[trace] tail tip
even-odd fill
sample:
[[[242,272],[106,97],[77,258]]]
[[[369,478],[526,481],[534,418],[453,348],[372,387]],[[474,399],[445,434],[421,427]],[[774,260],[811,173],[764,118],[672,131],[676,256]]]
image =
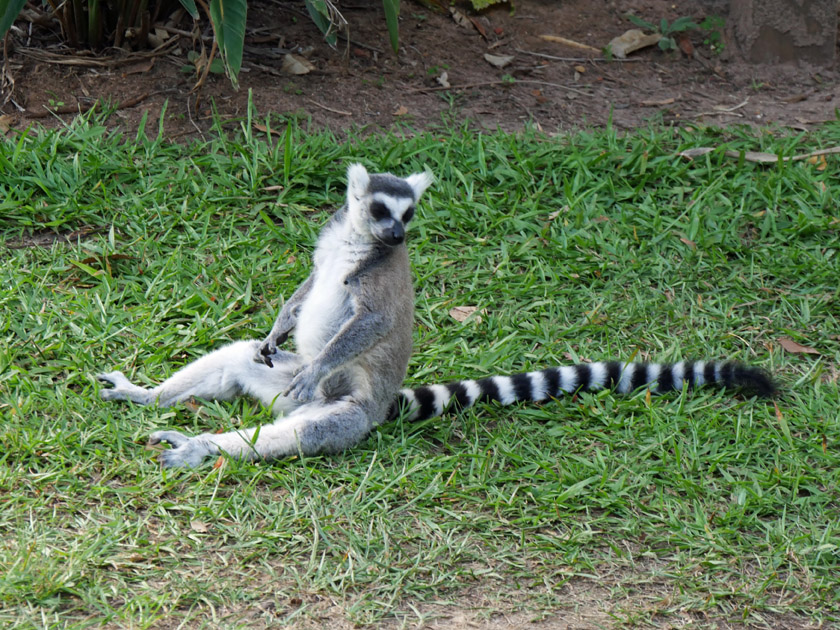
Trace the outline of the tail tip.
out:
[[[768,372],[763,369],[749,366],[740,366],[738,377],[740,386],[749,391],[762,398],[770,398],[774,396],[778,393],[778,389],[773,379]]]

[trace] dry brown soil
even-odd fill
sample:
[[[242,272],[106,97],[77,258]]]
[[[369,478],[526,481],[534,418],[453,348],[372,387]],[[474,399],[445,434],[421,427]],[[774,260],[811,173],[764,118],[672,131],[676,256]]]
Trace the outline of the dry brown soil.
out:
[[[632,26],[625,16],[630,11],[653,22],[691,14],[699,21],[708,14],[726,17],[728,2],[718,0],[683,3],[661,0],[517,0],[515,11],[504,5],[478,16],[464,27],[449,16],[403,0],[399,55],[389,51],[380,0],[345,0],[339,4],[351,27],[349,54],[328,47],[307,17],[301,0],[252,0],[240,90],[233,91],[226,77],[212,74],[199,92],[190,93],[196,76],[182,72],[188,50],[201,49],[191,37],[175,35],[164,55],[104,53],[94,57],[60,49],[47,29],[34,28],[28,36],[18,36],[6,70],[14,85],[6,85],[1,113],[19,127],[36,120],[52,126],[71,116],[44,116],[47,105],[83,110],[102,97],[124,104],[108,122],[131,132],[145,112],[155,121],[167,101],[164,129],[171,138],[198,137],[211,125],[211,102],[225,120],[245,115],[250,90],[258,112],[309,115],[314,125],[342,132],[351,128],[374,131],[401,121],[421,129],[447,120],[468,121],[476,128],[516,130],[529,123],[549,133],[590,126],[604,126],[610,118],[617,129],[632,129],[651,121],[677,125],[778,124],[804,130],[834,117],[840,102],[837,68],[782,66],[753,67],[736,61],[730,43],[723,54],[713,54],[700,32],[689,33],[693,54],[663,52],[654,47],[633,54],[628,61],[605,61],[599,53],[542,39],[540,35],[556,35],[599,49]],[[734,627],[816,628],[803,618],[759,614],[742,624],[725,615],[670,614],[659,618],[654,609],[668,608],[671,587],[650,578],[655,572],[621,577],[638,585],[634,602],[622,595],[617,602],[607,580],[584,580],[568,583],[569,609],[532,614],[523,612],[516,600],[521,596],[489,584],[454,596],[449,605],[422,607],[429,628],[591,628],[624,627],[627,611],[638,611],[643,627],[729,628]],[[292,76],[281,71],[284,53],[303,49],[316,69],[306,75]],[[341,605],[325,602],[321,627],[349,627]],[[499,69],[484,59],[485,53],[514,56],[509,66]],[[443,90],[437,79],[445,71],[451,90]],[[188,32],[193,26],[184,18],[173,27]],[[247,619],[258,611],[230,611]],[[406,620],[407,627],[418,627],[417,620]]]
[[[400,54],[394,55],[388,46],[380,0],[345,0],[339,4],[350,25],[351,44],[334,50],[325,44],[306,14],[301,0],[252,0],[240,89],[234,92],[224,75],[211,75],[200,91],[191,94],[196,74],[183,72],[187,50],[200,50],[200,44],[190,37],[174,35],[164,53],[153,56],[103,54],[94,58],[61,50],[47,29],[35,27],[29,35],[17,37],[8,70],[15,83],[0,110],[21,126],[36,117],[51,125],[44,107],[61,104],[68,110],[88,107],[96,98],[105,97],[124,104],[110,124],[120,121],[130,131],[145,111],[155,120],[166,101],[165,131],[172,137],[200,134],[210,126],[211,102],[224,118],[243,116],[250,89],[258,112],[295,113],[310,117],[315,125],[337,129],[386,129],[399,120],[421,129],[444,119],[470,120],[477,127],[516,130],[530,123],[549,133],[588,126],[603,126],[610,118],[618,129],[629,129],[655,121],[671,124],[777,123],[804,130],[834,116],[840,105],[837,68],[785,65],[755,67],[737,61],[729,41],[722,54],[713,54],[702,31],[688,33],[690,56],[681,51],[665,53],[654,47],[632,54],[626,62],[608,62],[597,52],[541,39],[541,34],[560,36],[599,50],[633,25],[624,17],[631,12],[653,22],[690,15],[698,22],[707,15],[727,16],[727,0],[702,0],[687,4],[660,0],[519,0],[513,11],[505,4],[479,15],[462,27],[447,13],[433,11],[412,0],[403,0]],[[282,72],[283,54],[303,49],[316,69],[298,77]],[[510,65],[498,69],[484,59],[485,53],[514,56]],[[193,28],[188,17],[172,26],[185,32]],[[445,72],[452,89],[444,91],[437,79]],[[28,24],[17,23],[26,33]]]

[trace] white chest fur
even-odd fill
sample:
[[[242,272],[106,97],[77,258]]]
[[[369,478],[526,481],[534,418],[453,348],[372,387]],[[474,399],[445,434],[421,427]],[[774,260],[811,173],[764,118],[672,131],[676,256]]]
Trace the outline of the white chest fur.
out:
[[[295,333],[296,349],[307,360],[313,359],[339,330],[345,321],[353,315],[352,299],[344,280],[366,254],[368,248],[353,243],[346,226],[338,224],[320,236],[314,258],[315,272],[314,284],[300,310]]]

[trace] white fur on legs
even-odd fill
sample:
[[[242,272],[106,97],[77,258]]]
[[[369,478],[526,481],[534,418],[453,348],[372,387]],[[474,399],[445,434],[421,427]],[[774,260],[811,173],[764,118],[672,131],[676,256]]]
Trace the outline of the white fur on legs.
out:
[[[329,402],[314,402],[303,405],[285,417],[278,418],[273,424],[221,434],[205,434],[189,437],[175,431],[159,431],[151,434],[150,443],[168,442],[173,448],[160,454],[160,461],[164,467],[196,467],[207,457],[224,453],[232,457],[252,460],[262,458],[271,459],[289,456],[302,452],[306,455],[335,451],[362,440],[370,431],[370,421],[365,409],[355,402],[344,400]]]
[[[128,400],[141,404],[150,404],[156,401],[161,406],[170,406],[193,397],[215,400],[229,400],[244,394],[256,397],[278,414],[296,408],[299,404],[279,395],[287,388],[295,373],[302,366],[302,358],[292,353],[279,351],[271,355],[273,367],[253,361],[254,354],[261,343],[257,341],[240,341],[223,347],[200,358],[184,367],[158,386],[148,389],[132,384],[120,371],[96,375],[98,380],[111,385],[112,389],[101,389],[100,396],[106,400]]]

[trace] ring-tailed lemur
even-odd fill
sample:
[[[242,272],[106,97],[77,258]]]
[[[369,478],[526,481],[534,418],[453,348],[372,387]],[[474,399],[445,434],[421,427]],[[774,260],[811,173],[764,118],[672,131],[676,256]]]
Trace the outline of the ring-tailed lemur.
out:
[[[153,432],[150,443],[167,442],[173,447],[159,455],[164,467],[197,466],[207,457],[221,453],[250,459],[337,452],[360,442],[377,426],[406,408],[409,420],[424,419],[443,413],[449,405],[465,407],[482,400],[497,400],[504,404],[527,400],[541,401],[563,393],[613,387],[624,393],[650,384],[655,392],[705,384],[748,388],[763,396],[773,394],[773,384],[762,370],[733,363],[683,362],[670,366],[655,364],[596,363],[546,369],[541,371],[400,390],[411,354],[414,296],[404,233],[420,197],[433,179],[423,172],[403,179],[390,174],[369,174],[359,163],[349,167],[346,204],[327,222],[317,241],[312,274],[285,303],[265,341],[234,342],[192,362],[157,387],[147,389],[134,385],[119,371],[96,376],[112,388],[100,390],[102,398],[168,406],[192,397],[227,400],[242,394],[257,398],[280,416],[273,424],[238,431],[189,437],[172,430]],[[294,332],[297,354],[277,349]]]

